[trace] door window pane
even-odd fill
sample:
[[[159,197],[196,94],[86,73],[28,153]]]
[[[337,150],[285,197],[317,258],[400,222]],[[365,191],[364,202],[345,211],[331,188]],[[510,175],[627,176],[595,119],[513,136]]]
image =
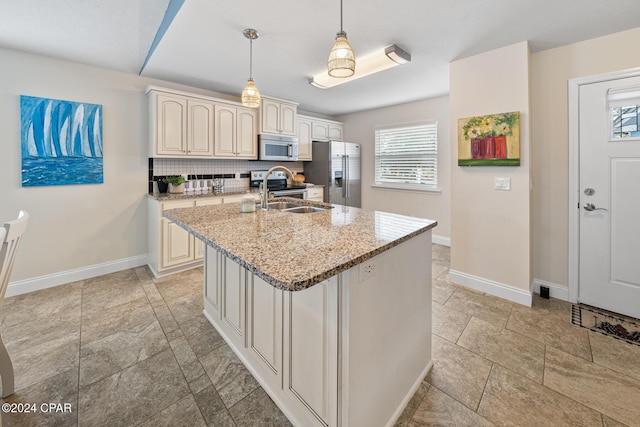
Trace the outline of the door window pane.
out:
[[[635,138],[640,137],[639,121],[640,107],[637,103],[632,105],[620,106],[611,107],[612,127],[612,139],[631,138]]]

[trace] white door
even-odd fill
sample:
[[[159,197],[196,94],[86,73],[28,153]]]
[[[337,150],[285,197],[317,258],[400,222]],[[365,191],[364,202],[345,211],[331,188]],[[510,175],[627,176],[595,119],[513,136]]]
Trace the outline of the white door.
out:
[[[640,318],[640,131],[638,114],[640,105],[640,77],[627,78],[582,85],[579,90],[579,158],[580,190],[579,297],[580,302],[630,316]],[[627,134],[623,137],[614,136],[614,131]]]

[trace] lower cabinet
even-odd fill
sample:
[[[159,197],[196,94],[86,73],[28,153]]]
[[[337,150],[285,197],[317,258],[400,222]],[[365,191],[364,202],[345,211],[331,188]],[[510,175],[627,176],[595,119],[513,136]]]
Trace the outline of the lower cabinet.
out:
[[[247,274],[246,269],[227,257],[222,257],[220,265],[222,269],[220,276],[221,280],[220,284],[221,292],[221,307],[220,326],[225,332],[227,337],[233,341],[238,346],[244,346],[246,333],[246,288]]]
[[[159,268],[166,269],[179,265],[195,261],[194,236],[181,228],[163,216],[160,220],[161,224],[161,260]],[[171,209],[193,207],[195,202],[191,200],[181,201],[163,202],[161,206],[161,212]]]
[[[239,195],[203,197],[198,198],[161,201],[149,198],[148,219],[148,264],[155,277],[157,277],[200,266],[204,255],[204,243],[168,219],[162,216],[163,212],[170,209],[187,208],[225,203],[239,202],[246,194]],[[258,199],[259,195],[251,192],[250,197]]]
[[[290,292],[277,289],[221,253],[207,245],[206,252],[204,294],[205,314],[265,389],[279,404],[294,425],[315,426],[337,425],[338,379],[338,287],[334,277],[303,291]]]
[[[307,194],[306,199],[312,201],[324,202],[324,188],[322,187],[308,187],[307,190]]]
[[[262,279],[248,272],[247,289],[247,311],[248,315],[247,330],[246,356],[258,372],[274,386],[281,387],[282,382],[283,354],[282,350],[283,330],[283,292],[268,284]]]
[[[431,263],[423,261],[431,259],[432,238],[429,230],[307,289],[293,292],[276,289],[251,271],[210,246],[206,246],[204,296],[204,314],[294,426],[312,427],[347,426],[353,427],[394,425],[404,408],[418,389],[432,365]],[[366,266],[372,266],[374,273],[367,271]]]
[[[338,378],[338,323],[337,284],[334,278],[320,283],[305,290],[285,293],[284,328],[284,364],[283,393],[300,425],[311,426],[337,426]]]

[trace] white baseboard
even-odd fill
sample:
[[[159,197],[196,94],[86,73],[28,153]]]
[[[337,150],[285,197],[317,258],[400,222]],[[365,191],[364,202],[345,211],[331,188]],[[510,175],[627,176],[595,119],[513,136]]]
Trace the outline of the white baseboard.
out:
[[[441,245],[449,247],[451,246],[451,242],[450,237],[441,236],[433,234],[432,235],[432,243]]]
[[[131,268],[142,266],[147,264],[147,254],[137,256],[118,260],[60,272],[38,277],[10,282],[8,285],[5,297],[9,297],[48,288],[78,281]]]
[[[531,292],[515,288],[504,284],[468,274],[460,272],[451,269],[449,273],[449,278],[451,282],[457,283],[481,292],[485,293],[530,307],[532,306],[532,302],[533,296]]]
[[[569,301],[568,288],[564,286],[553,283],[538,279],[533,279],[532,286],[533,292],[539,294],[540,292],[540,286],[544,286],[549,288],[549,295],[550,297],[566,301]]]
[[[432,359],[430,360],[422,372],[418,377],[416,381],[407,394],[401,402],[399,407],[394,413],[389,421],[386,425],[387,427],[391,427],[395,426],[397,421],[400,417],[419,388],[424,379],[432,368],[434,364]]]

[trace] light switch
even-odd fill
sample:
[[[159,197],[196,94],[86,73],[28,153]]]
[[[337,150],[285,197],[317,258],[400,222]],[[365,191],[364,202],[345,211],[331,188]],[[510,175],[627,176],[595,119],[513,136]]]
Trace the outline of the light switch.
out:
[[[506,191],[510,191],[511,187],[510,186],[510,177],[494,177],[494,189],[497,190]]]

